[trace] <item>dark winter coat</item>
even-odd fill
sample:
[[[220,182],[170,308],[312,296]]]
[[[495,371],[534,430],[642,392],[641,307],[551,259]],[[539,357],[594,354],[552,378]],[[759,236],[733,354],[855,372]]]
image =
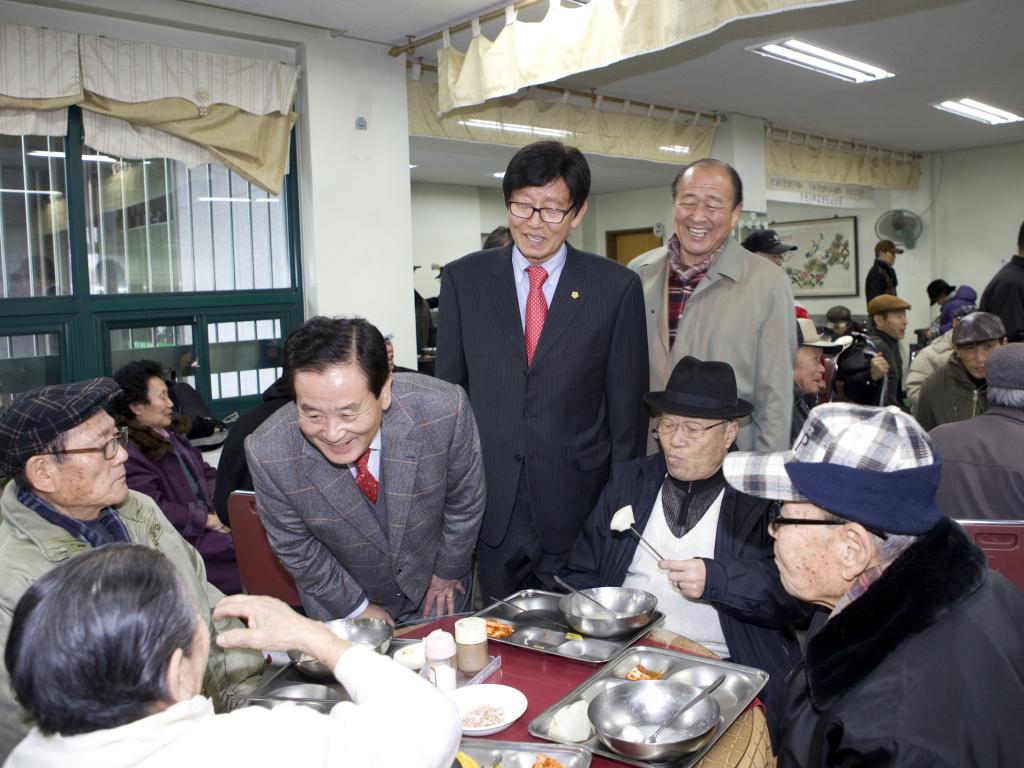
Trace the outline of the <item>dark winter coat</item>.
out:
[[[1015,254],[995,275],[983,291],[980,306],[980,310],[998,315],[1004,324],[1009,342],[1024,341],[1024,256]]]
[[[972,287],[965,285],[961,285],[956,290],[950,299],[941,307],[939,319],[940,326],[940,333],[943,334],[950,330],[953,324],[953,319],[957,311],[966,306],[977,304],[977,293]]]
[[[894,268],[886,262],[876,259],[865,278],[865,296],[868,303],[877,296],[884,294],[897,295],[897,287],[898,281]]]
[[[1024,449],[1024,410],[992,405],[984,414],[968,421],[940,426],[930,433],[933,445],[942,458],[941,479],[936,499],[944,514],[957,519],[1024,520]]]
[[[1024,695],[1024,637],[1020,629],[1024,613],[1024,595],[1002,577],[987,568],[984,555],[954,522],[944,519],[895,560],[868,590],[827,622],[807,643],[805,658],[795,667],[787,685],[779,768],[841,766],[918,766],[932,768],[1016,766],[1024,755],[1024,734],[1019,713]]]
[[[716,607],[732,661],[768,671],[770,678],[762,696],[773,741],[777,738],[782,687],[786,676],[801,654],[791,626],[804,624],[814,609],[788,595],[781,585],[773,554],[773,544],[767,529],[769,502],[739,493],[726,485],[717,531],[714,560],[704,559],[707,571],[705,590],[701,599]],[[578,537],[562,575],[579,588],[622,585],[638,544],[632,535],[610,533],[611,518],[621,506],[632,505],[638,531],[644,530],[668,470],[662,453],[614,466],[612,476]]]
[[[876,328],[870,332],[869,337],[883,355],[889,366],[889,372],[886,377],[886,391],[882,406],[894,405],[906,411],[904,404],[905,392],[903,388],[903,360],[899,341]]]
[[[922,385],[914,412],[915,417],[923,428],[928,431],[942,424],[970,419],[984,412],[987,408],[987,385],[983,380],[978,386],[970,377],[963,363],[954,351],[949,360],[928,377]]]
[[[207,516],[213,513],[212,494],[217,470],[204,461],[199,451],[183,435],[170,431],[170,442],[151,429],[129,426],[128,460],[126,464],[127,484],[131,489],[150,496],[175,528],[203,556],[209,581],[227,595],[242,591],[231,534],[206,529]],[[200,499],[193,493],[175,451],[180,455],[189,468],[199,487]]]

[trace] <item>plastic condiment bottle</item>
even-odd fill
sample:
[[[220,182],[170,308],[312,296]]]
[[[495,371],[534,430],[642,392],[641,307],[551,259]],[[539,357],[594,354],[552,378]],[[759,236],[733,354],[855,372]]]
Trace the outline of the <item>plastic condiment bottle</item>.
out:
[[[457,651],[457,666],[460,671],[469,675],[474,675],[482,670],[489,662],[486,622],[482,617],[468,617],[455,621],[455,639]]]
[[[455,640],[451,634],[443,630],[438,629],[430,633],[424,641],[424,646],[428,678],[432,684],[440,690],[448,692],[456,689],[456,669],[455,665],[456,649]]]

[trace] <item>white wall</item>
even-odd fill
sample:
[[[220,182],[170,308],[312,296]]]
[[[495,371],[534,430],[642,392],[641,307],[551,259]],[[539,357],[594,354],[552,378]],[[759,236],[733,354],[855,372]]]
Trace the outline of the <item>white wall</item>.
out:
[[[415,287],[423,297],[437,296],[439,289],[438,272],[431,267],[435,264],[443,265],[454,259],[479,249],[481,242],[481,189],[469,186],[421,183],[412,183],[412,218],[414,263],[421,268],[415,272]]]

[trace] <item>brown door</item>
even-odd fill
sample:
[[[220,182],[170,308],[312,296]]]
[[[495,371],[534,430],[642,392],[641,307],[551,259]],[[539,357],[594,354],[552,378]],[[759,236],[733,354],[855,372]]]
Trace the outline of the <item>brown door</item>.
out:
[[[663,245],[662,239],[655,235],[651,226],[646,228],[614,231],[607,231],[606,236],[606,248],[607,256],[617,261],[621,264],[626,265],[636,256]]]

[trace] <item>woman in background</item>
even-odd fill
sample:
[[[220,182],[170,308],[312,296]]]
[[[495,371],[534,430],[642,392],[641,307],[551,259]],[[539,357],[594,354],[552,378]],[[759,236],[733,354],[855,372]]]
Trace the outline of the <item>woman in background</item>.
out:
[[[200,453],[187,439],[188,426],[176,415],[162,376],[162,365],[152,360],[139,360],[125,365],[113,376],[122,390],[110,404],[117,424],[127,428],[129,457],[126,465],[128,487],[153,498],[170,522],[200,553],[206,566],[208,580],[227,595],[242,592],[233,542],[229,530],[216,515],[213,502],[217,470],[205,462]]]

